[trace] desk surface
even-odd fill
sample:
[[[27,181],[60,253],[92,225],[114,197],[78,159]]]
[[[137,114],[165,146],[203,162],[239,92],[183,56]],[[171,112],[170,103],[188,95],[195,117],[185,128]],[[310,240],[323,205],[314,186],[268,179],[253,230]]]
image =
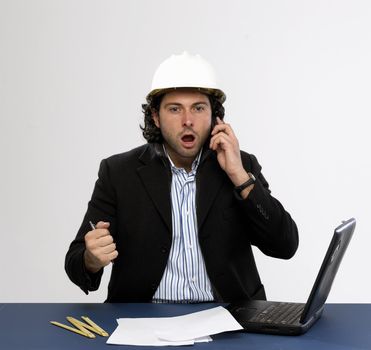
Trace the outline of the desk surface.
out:
[[[0,348],[5,350],[23,349],[47,350],[60,349],[107,349],[111,348],[118,349],[148,350],[150,347],[106,345],[107,338],[100,337],[89,339],[52,325],[48,322],[52,320],[68,324],[65,317],[70,316],[77,318],[85,315],[89,317],[111,334],[117,326],[116,319],[122,317],[161,317],[176,316],[214,307],[214,304],[191,304],[185,305],[163,304],[34,304],[12,304],[0,304]],[[262,335],[239,332],[220,334],[213,337],[213,342],[195,344],[192,349],[228,350],[239,349],[247,350],[251,349],[266,350],[273,349],[328,350],[371,349],[371,304],[327,304],[321,319],[305,334],[300,336],[284,336]],[[155,347],[159,349],[190,349],[190,347]]]

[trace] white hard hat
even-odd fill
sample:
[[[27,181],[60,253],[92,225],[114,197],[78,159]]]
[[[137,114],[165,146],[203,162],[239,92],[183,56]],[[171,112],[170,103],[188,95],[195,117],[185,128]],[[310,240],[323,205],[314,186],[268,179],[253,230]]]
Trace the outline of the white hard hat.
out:
[[[149,101],[152,97],[169,89],[184,88],[196,88],[209,94],[215,95],[222,104],[226,100],[226,95],[218,86],[215,73],[213,67],[199,55],[192,55],[187,52],[184,52],[179,55],[172,55],[160,64],[154,74],[151,87],[151,91],[147,96],[147,101]]]

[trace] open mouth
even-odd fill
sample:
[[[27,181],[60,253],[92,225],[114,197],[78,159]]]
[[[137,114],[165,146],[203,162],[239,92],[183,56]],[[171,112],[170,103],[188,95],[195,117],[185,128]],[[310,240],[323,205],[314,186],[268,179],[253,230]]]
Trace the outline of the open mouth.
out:
[[[185,135],[182,137],[182,141],[186,143],[193,142],[195,138],[193,135]]]
[[[184,147],[189,148],[193,147],[195,142],[195,136],[191,134],[186,134],[181,137],[181,141],[182,141]]]

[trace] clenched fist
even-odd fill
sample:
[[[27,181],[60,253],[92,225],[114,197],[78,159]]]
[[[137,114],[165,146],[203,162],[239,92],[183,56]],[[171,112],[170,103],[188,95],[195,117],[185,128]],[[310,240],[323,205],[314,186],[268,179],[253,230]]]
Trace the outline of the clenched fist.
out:
[[[116,245],[108,229],[111,223],[107,222],[103,222],[101,221],[96,224],[96,228],[85,235],[85,243],[86,249],[84,253],[84,261],[86,269],[91,272],[94,273],[98,272],[100,269],[106,266],[118,256],[118,253],[116,249]]]

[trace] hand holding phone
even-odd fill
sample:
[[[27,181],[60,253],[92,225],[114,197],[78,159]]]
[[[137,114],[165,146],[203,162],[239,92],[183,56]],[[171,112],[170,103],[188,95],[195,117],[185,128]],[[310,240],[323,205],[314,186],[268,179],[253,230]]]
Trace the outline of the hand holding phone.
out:
[[[217,116],[215,127],[211,130],[210,148],[216,152],[218,161],[220,166],[227,174],[236,187],[237,186],[246,181],[249,177],[242,164],[239,143],[237,138],[231,126],[223,121]]]

